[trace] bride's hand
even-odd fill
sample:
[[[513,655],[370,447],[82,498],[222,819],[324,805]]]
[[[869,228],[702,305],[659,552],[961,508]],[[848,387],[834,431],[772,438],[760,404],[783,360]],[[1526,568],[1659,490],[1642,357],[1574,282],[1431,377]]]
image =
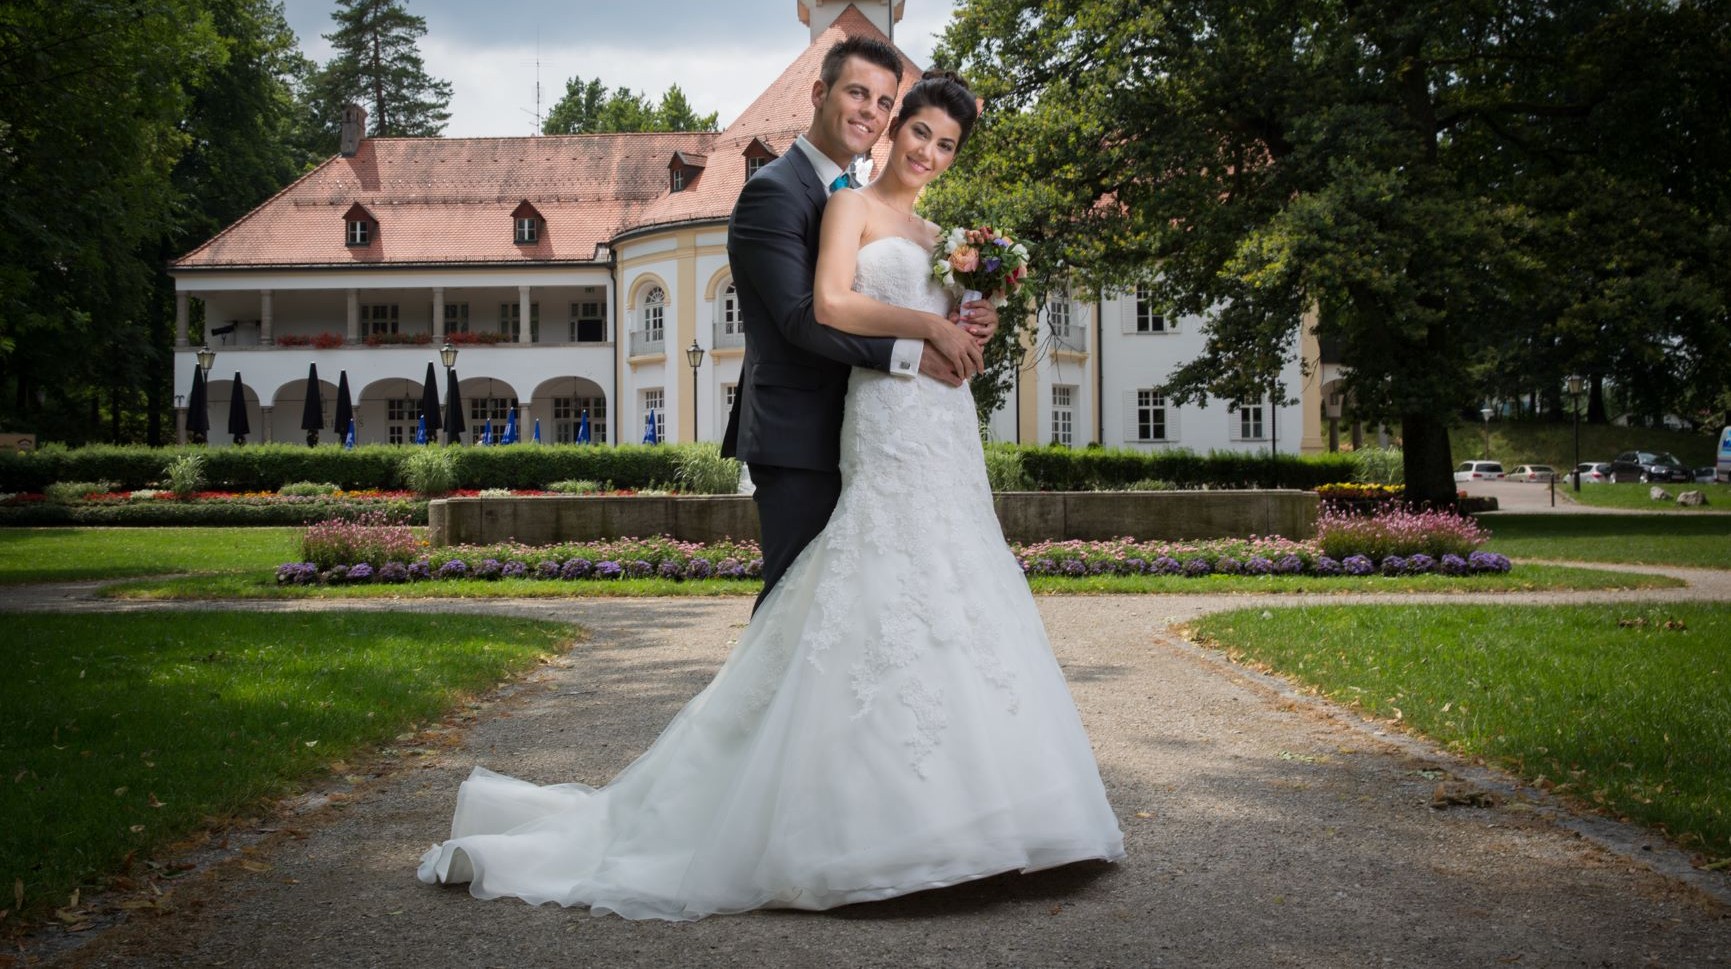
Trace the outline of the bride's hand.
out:
[[[927,337],[928,344],[950,363],[953,370],[964,379],[971,377],[984,369],[981,347],[966,327],[956,325],[941,317],[933,317],[934,323]]]
[[[999,321],[997,308],[990,300],[982,299],[963,303],[952,315],[952,320],[970,333],[978,346],[983,347],[992,339],[998,329]]]

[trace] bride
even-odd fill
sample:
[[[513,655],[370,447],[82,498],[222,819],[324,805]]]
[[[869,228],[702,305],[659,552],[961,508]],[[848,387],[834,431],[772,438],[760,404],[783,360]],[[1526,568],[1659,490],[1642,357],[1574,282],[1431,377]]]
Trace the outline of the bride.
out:
[[[849,387],[841,439],[842,493],[826,529],[806,547],[764,601],[715,679],[680,712],[647,752],[601,789],[575,784],[539,786],[478,768],[460,788],[451,839],[425,853],[418,874],[426,882],[467,883],[477,898],[512,896],[634,918],[686,920],[765,907],[820,909],[896,896],[1002,873],[1123,857],[1122,838],[1078,715],[1018,564],[1007,548],[993,510],[971,392],[922,376],[911,380],[855,368]],[[975,98],[953,75],[928,75],[910,89],[889,129],[892,141],[885,170],[867,189],[838,191],[826,208],[814,295],[822,322],[849,331],[851,302],[867,297],[945,315],[952,300],[930,277],[936,227],[912,213],[919,190],[950,167],[977,117]]]

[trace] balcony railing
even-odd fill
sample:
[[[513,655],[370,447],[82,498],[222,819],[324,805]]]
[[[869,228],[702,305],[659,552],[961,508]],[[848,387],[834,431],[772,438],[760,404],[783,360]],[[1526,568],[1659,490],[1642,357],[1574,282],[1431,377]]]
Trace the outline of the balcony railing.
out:
[[[1087,351],[1086,336],[1086,330],[1079,326],[1072,325],[1064,327],[1052,327],[1053,346],[1058,350],[1081,353]]]
[[[645,331],[635,330],[630,332],[630,356],[639,356],[661,354],[665,352],[665,341],[663,332],[656,332],[652,334]]]
[[[745,341],[742,323],[715,323],[713,327],[713,340],[712,345],[715,349],[738,347],[744,347]]]

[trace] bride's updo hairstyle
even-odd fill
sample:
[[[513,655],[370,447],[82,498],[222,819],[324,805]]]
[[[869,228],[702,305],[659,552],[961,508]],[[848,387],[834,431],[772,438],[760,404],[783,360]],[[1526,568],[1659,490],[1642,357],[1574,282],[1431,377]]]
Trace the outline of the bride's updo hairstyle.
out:
[[[900,109],[889,130],[892,136],[908,120],[922,108],[935,107],[949,115],[962,129],[956,146],[958,152],[965,143],[979,114],[979,102],[964,80],[953,71],[933,69],[925,72],[903,97]]]

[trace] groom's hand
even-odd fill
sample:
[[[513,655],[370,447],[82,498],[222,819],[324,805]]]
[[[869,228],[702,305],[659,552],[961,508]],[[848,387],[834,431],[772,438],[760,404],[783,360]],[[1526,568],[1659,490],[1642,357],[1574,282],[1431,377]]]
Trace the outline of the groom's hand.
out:
[[[964,302],[952,316],[952,320],[961,324],[963,329],[971,335],[978,347],[984,347],[996,333],[999,323],[997,308],[987,299]]]

